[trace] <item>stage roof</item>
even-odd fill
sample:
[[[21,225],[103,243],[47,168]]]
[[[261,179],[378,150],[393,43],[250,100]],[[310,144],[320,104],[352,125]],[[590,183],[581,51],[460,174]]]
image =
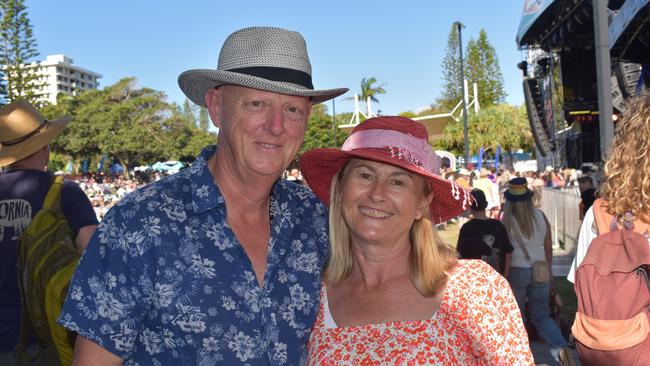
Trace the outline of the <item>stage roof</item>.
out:
[[[516,39],[517,43],[520,47],[527,43],[526,37],[529,35],[529,31],[534,30],[533,28],[537,28],[541,22],[537,22],[540,18],[547,10],[551,4],[555,2],[555,0],[525,0],[522,15],[519,26]]]
[[[433,144],[434,143],[442,138],[443,134],[445,128],[449,123],[457,121],[455,117],[450,113],[441,113],[443,114],[430,115],[412,118],[412,119],[421,123],[426,127],[429,135],[429,142]],[[356,124],[349,124],[345,125],[339,125],[338,127],[346,132],[351,133],[352,129],[358,125]]]

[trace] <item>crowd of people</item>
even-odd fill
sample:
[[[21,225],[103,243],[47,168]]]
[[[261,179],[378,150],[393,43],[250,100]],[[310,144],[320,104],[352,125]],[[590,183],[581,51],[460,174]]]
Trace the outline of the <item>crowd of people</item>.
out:
[[[69,125],[70,119],[45,120],[31,104],[18,100],[0,109],[0,241],[0,365],[119,365],[123,364],[190,365],[358,365],[362,364],[533,365],[527,327],[534,327],[560,365],[572,365],[567,340],[550,316],[549,297],[553,286],[550,224],[536,202],[540,187],[573,189],[583,197],[580,208],[586,223],[594,222],[594,208],[593,192],[600,180],[594,173],[548,168],[539,173],[474,168],[449,171],[428,144],[428,133],[424,125],[403,116],[373,117],[356,126],[340,148],[318,148],[302,154],[298,167],[287,170],[302,145],[312,106],[346,93],[347,88],[315,89],[312,83],[312,71],[304,38],[297,32],[271,27],[252,27],[235,31],[224,41],[216,69],[191,69],[179,75],[179,87],[193,103],[206,107],[213,123],[220,131],[218,144],[204,147],[191,166],[164,179],[128,180],[98,175],[66,180],[61,193],[61,210],[71,229],[71,250],[83,255],[68,274],[62,308],[47,326],[56,330],[51,337],[29,331],[21,278],[31,275],[17,260],[23,234],[40,208],[49,205],[53,175],[46,171],[50,142]],[[606,165],[604,199],[611,204],[609,213],[633,223],[647,221],[647,189],[633,199],[621,200],[637,186],[628,184],[623,153],[629,154],[620,137],[613,143],[619,153]],[[458,243],[446,243],[438,236],[437,225],[462,217]],[[74,351],[67,354],[53,338],[75,334]],[[644,170],[636,170],[633,183],[647,187]],[[589,241],[581,245],[575,267],[579,266]],[[647,131],[650,125],[643,119],[632,128]],[[639,161],[647,168],[647,148]]]

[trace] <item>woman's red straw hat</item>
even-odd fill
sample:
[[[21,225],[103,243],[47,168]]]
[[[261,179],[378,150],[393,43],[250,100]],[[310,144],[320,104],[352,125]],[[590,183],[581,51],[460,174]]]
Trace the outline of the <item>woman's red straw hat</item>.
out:
[[[440,160],[428,143],[428,132],[422,124],[405,117],[383,116],[369,119],[355,127],[341,148],[327,148],[315,149],[303,154],[300,160],[301,171],[308,184],[315,194],[324,204],[329,205],[329,197],[332,178],[353,158],[365,159],[390,164],[404,169],[421,176],[428,182],[434,194],[431,206],[431,218],[434,223],[442,223],[458,215],[471,207],[472,195],[459,186],[438,176]]]

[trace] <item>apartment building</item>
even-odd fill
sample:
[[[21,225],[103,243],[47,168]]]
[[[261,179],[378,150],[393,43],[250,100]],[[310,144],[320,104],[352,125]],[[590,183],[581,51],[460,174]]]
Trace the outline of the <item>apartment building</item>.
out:
[[[99,85],[98,79],[102,77],[101,74],[82,68],[74,64],[73,59],[64,55],[48,55],[44,61],[38,62],[40,69],[39,73],[41,74],[40,81],[45,83],[42,92],[42,99],[56,105],[56,98],[59,93],[75,96],[86,90],[98,89]]]

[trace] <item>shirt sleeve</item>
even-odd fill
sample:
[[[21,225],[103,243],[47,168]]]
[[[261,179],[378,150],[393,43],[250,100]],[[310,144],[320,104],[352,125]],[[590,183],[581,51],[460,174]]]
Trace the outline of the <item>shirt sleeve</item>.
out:
[[[152,241],[132,208],[119,205],[110,210],[92,237],[87,248],[84,252],[72,280],[64,306],[58,320],[63,326],[95,342],[108,351],[124,359],[131,353],[144,317],[148,312],[150,300],[152,296],[156,270],[155,255],[151,253]]]
[[[73,182],[69,181],[64,181],[64,183],[61,194],[61,208],[66,217],[75,237],[76,237],[80,229],[86,226],[93,225],[97,225],[98,221],[91,203],[87,196],[79,186]]]
[[[594,220],[593,205],[586,212],[579,232],[575,256],[566,279],[574,284],[576,270],[584,258],[591,242],[597,235],[594,226]]]
[[[495,220],[499,225],[499,229],[502,240],[503,245],[502,246],[503,252],[507,254],[512,253],[514,249],[509,239],[509,237],[504,225],[499,221]]]
[[[470,317],[467,331],[470,337],[473,348],[474,355],[480,360],[478,364],[485,365],[533,365],[534,363],[528,341],[528,337],[522,322],[520,311],[507,281],[487,264],[481,262],[473,264],[472,273],[466,274],[475,278],[470,283],[472,288],[468,289],[466,300],[467,312]]]

